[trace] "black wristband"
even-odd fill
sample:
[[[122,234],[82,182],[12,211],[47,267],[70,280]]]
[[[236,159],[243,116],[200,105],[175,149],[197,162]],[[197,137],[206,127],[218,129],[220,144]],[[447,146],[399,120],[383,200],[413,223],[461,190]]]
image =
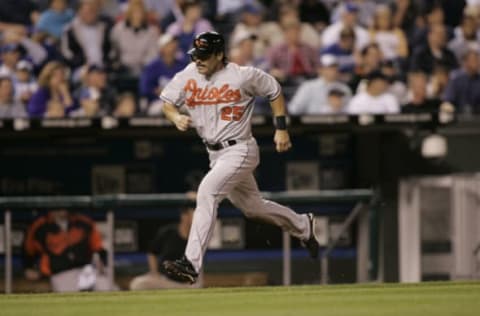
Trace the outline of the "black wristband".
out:
[[[275,128],[279,130],[285,130],[287,129],[286,116],[282,115],[283,116],[276,116],[275,119]]]

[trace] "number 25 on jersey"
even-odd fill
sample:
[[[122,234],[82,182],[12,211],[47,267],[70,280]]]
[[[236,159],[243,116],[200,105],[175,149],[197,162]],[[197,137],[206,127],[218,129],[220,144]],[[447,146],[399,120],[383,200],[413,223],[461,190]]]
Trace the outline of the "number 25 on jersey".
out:
[[[221,119],[225,121],[239,121],[242,117],[245,108],[240,106],[226,106],[221,109]]]

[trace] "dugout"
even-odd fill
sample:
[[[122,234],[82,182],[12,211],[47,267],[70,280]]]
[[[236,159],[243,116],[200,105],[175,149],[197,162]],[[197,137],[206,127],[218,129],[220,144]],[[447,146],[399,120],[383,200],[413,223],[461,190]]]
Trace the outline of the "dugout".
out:
[[[260,142],[262,162],[256,174],[261,190],[274,191],[310,189],[333,190],[364,188],[377,188],[382,196],[381,211],[378,218],[380,230],[379,247],[381,260],[377,275],[379,279],[390,281],[398,280],[397,223],[398,180],[405,176],[419,174],[447,174],[454,171],[477,169],[467,155],[469,143],[476,140],[475,118],[449,126],[443,124],[452,122],[432,115],[415,115],[361,116],[315,116],[292,118],[290,127],[295,150],[285,155],[276,155],[271,142],[272,133],[271,118],[263,116],[254,116],[254,134]],[[207,159],[203,146],[193,133],[181,134],[173,130],[163,118],[138,118],[114,121],[103,119],[79,119],[2,121],[0,130],[2,171],[0,182],[1,194],[10,196],[41,195],[82,195],[116,193],[139,194],[182,192],[188,190],[207,167]],[[435,129],[447,137],[450,149],[454,148],[455,155],[450,151],[444,160],[432,160],[421,158],[421,140]],[[281,249],[282,236],[266,227],[260,228],[265,239],[254,238],[259,227],[247,223],[248,247],[263,249]],[[158,225],[174,220],[174,214],[157,223],[140,211],[133,219],[138,229],[138,252],[142,253],[142,246]],[[352,271],[336,281],[349,282],[356,280]],[[346,270],[354,271],[354,266],[347,264]],[[25,223],[32,219],[31,215],[24,218]]]

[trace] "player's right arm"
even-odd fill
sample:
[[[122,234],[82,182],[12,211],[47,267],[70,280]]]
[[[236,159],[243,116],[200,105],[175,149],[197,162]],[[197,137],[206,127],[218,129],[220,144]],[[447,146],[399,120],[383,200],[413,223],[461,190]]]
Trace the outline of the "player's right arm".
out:
[[[192,121],[190,117],[179,112],[179,107],[185,103],[185,91],[184,87],[185,83],[185,74],[188,74],[192,67],[196,67],[192,63],[182,71],[176,74],[168,84],[164,88],[161,93],[160,98],[164,103],[163,104],[162,110],[167,119],[171,121],[175,125],[177,129],[181,131],[185,131],[189,128],[192,123]]]
[[[169,120],[175,125],[178,130],[182,131],[186,131],[190,126],[192,122],[191,118],[188,116],[180,113],[177,107],[170,103],[166,102],[164,102],[163,109],[162,109],[164,114],[168,120]]]

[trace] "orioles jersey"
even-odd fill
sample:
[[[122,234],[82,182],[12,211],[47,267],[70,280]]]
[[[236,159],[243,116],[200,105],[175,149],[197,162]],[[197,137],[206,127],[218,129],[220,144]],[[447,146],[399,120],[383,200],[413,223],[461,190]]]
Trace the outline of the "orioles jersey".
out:
[[[197,71],[195,63],[191,63],[182,71],[176,74],[170,82],[162,91],[160,98],[164,101],[179,107],[185,105],[199,136],[207,143],[217,143],[229,140],[245,140],[251,138],[251,120],[256,95],[266,97],[270,100],[276,99],[281,93],[280,85],[272,76],[257,68],[246,66],[242,66],[229,62],[224,68],[216,72],[208,79]]]
[[[80,214],[68,214],[68,228],[64,232],[49,213],[38,218],[31,226],[27,233],[25,243],[25,253],[24,264],[26,268],[30,268],[34,266],[37,257],[39,257],[39,270],[44,275],[50,275],[74,268],[83,266],[91,262],[93,253],[103,251],[101,236],[92,220]]]

